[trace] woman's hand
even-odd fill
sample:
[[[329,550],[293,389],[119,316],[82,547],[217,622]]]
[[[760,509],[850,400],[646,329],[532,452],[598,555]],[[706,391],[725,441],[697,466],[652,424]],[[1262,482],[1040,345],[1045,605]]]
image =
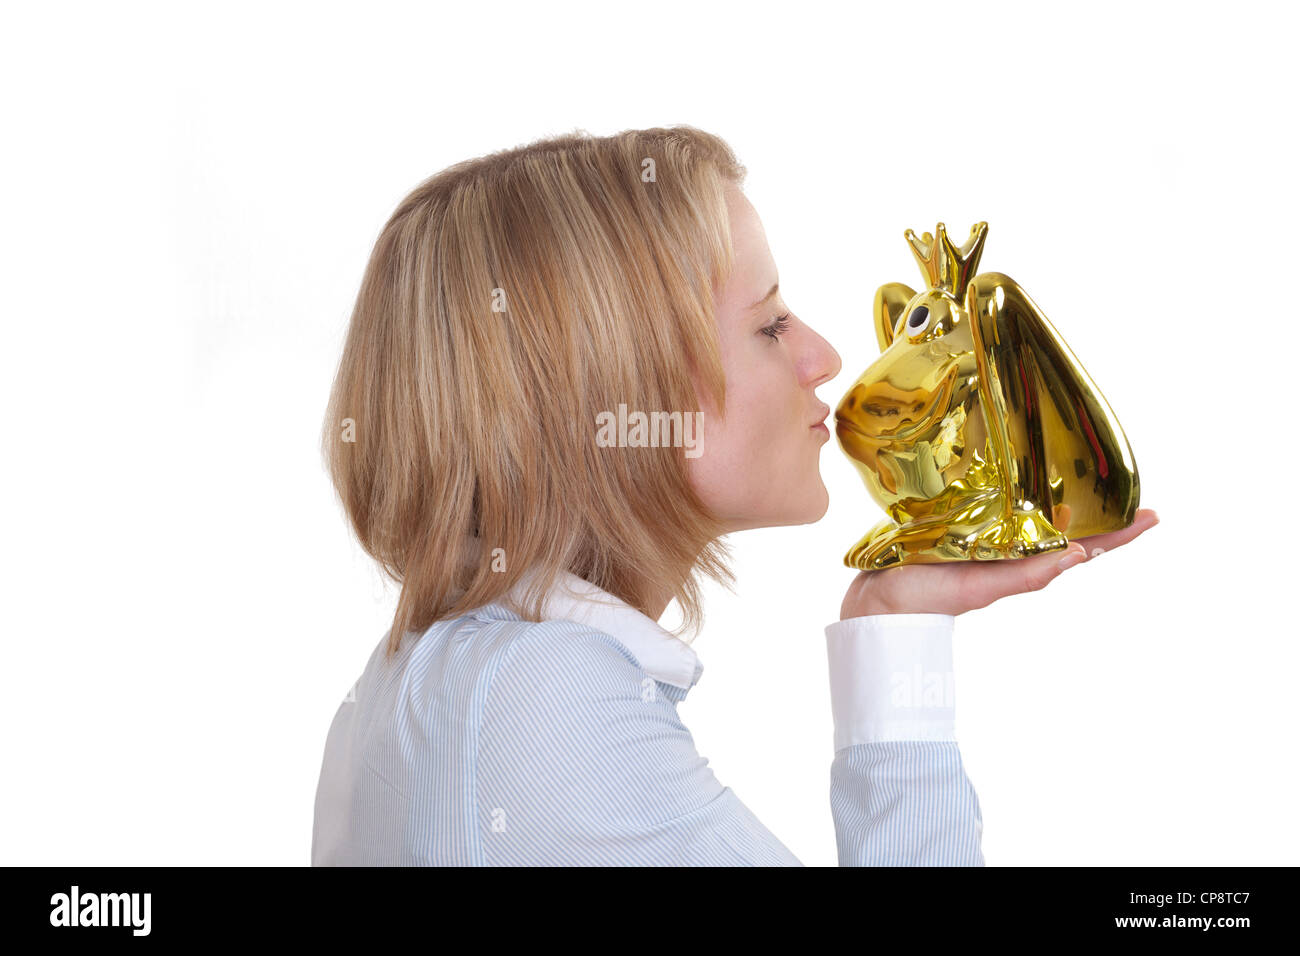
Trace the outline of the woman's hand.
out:
[[[955,615],[986,606],[1002,597],[1043,588],[1065,570],[1105,550],[1112,550],[1131,541],[1159,522],[1156,513],[1150,509],[1139,509],[1129,527],[1117,531],[1081,538],[1071,542],[1068,549],[1022,559],[985,561],[965,561],[898,566],[879,571],[861,572],[850,586],[842,604],[841,619],[877,614],[936,613]]]

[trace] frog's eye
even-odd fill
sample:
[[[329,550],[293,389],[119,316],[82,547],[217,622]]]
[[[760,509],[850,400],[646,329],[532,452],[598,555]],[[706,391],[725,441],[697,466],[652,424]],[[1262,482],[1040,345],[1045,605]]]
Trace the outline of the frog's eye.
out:
[[[926,306],[922,305],[912,310],[907,320],[906,331],[909,334],[916,334],[922,330],[928,325],[929,317],[929,311]]]

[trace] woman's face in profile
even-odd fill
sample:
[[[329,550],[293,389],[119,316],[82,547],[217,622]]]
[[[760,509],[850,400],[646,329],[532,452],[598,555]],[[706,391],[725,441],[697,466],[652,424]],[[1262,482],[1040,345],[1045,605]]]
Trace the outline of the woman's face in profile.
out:
[[[714,296],[721,355],[727,390],[725,414],[705,405],[702,455],[689,461],[691,483],[710,510],[727,522],[729,530],[816,522],[825,514],[829,498],[819,472],[820,451],[831,435],[823,423],[830,411],[813,390],[839,373],[841,360],[829,343],[800,320],[781,298],[777,269],[756,211],[738,187],[726,189],[735,265],[726,285]]]

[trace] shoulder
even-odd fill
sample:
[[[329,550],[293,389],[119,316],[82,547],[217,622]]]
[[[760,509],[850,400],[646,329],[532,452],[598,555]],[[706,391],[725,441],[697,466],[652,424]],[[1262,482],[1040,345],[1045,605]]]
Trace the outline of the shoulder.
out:
[[[475,711],[528,701],[527,687],[573,698],[592,686],[651,680],[631,652],[612,635],[577,622],[562,620],[537,622],[469,617],[450,622],[439,622],[419,637],[397,660],[384,663],[377,683],[414,700],[421,711],[427,709],[434,714],[462,713],[468,718]]]
[[[549,621],[540,623],[516,622],[486,686],[482,704],[481,743],[490,748],[537,748],[576,754],[615,751],[625,756],[640,750],[643,743],[662,744],[672,740],[693,748],[690,735],[678,716],[675,702],[615,636],[591,626],[570,621]]]
[[[630,650],[613,635],[592,626],[571,621],[553,620],[542,622],[516,622],[500,648],[484,694],[484,716],[499,718],[512,714],[531,722],[541,733],[550,732],[558,734],[589,726],[595,717],[626,709],[640,718],[654,718],[659,709],[644,706],[657,703],[675,718],[675,710]]]
[[[486,814],[492,807],[524,804],[556,821],[605,819],[616,805],[643,821],[664,821],[686,814],[720,795],[722,789],[679,716],[675,703],[613,635],[573,621],[515,624],[507,652],[503,653],[484,697],[477,744],[477,763]]]

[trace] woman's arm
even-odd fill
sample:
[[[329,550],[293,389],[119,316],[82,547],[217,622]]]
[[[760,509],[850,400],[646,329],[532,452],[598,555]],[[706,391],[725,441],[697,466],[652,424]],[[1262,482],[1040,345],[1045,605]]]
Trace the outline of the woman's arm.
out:
[[[653,681],[613,636],[574,622],[522,623],[484,689],[477,712],[474,787],[480,862],[513,865],[800,865],[796,857],[714,776],[678,715],[672,689]],[[1154,513],[1140,513],[1133,528],[1073,543],[1069,555],[1045,555],[1013,562],[974,562],[904,567],[860,575],[846,596],[840,622],[827,628],[836,734],[831,777],[831,804],[841,865],[981,865],[981,813],[976,795],[964,772],[952,730],[951,634],[954,616],[1013,593],[1042,588],[1063,571],[1059,561],[1123,545],[1155,523]]]
[[[712,772],[677,713],[672,690],[648,677],[632,656],[613,636],[569,621],[524,625],[509,647],[485,694],[477,758],[477,802],[482,862],[493,865],[798,865],[799,861]],[[979,808],[951,736],[951,707],[935,706],[933,681],[926,689],[924,670],[951,666],[951,620],[941,615],[887,615],[828,627],[837,750],[832,767],[831,803],[841,865],[979,865]],[[911,669],[921,665],[922,695],[914,713],[901,698],[877,695],[895,690],[894,669]]]
[[[911,613],[862,616],[839,621],[826,628],[835,734],[830,798],[837,838],[838,857],[841,866],[892,865],[984,866],[980,845],[982,818],[976,793],[964,771],[954,734],[954,685],[952,659],[953,616],[944,614]]]
[[[955,617],[1008,596],[1042,589],[1067,569],[1097,555],[1129,543],[1160,520],[1152,509],[1140,509],[1129,528],[1074,540],[1065,551],[1014,560],[953,562],[903,566],[859,574],[848,589],[841,610],[841,621],[826,628],[836,730],[831,796],[841,865],[900,864],[984,865],[981,847],[982,818],[976,795],[964,771],[953,732],[952,630]]]

